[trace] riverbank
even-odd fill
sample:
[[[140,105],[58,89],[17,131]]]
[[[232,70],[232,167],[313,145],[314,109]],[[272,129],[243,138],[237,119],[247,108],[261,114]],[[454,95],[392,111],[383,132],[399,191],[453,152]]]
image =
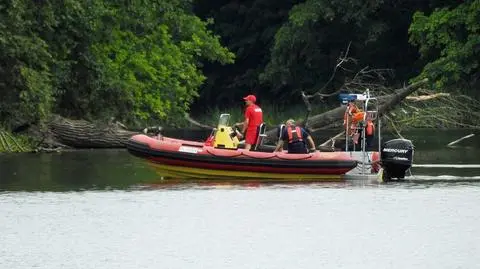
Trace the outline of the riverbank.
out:
[[[14,134],[5,128],[0,129],[0,152],[17,152],[56,151],[66,148],[122,148],[124,142],[133,135],[141,132],[146,127],[151,125],[125,126],[117,121],[101,122],[94,122],[68,119],[54,114],[42,128],[31,126],[26,130]],[[403,132],[414,129],[423,128],[429,128],[433,130],[454,130],[459,129],[480,130],[480,122],[480,105],[478,101],[466,96],[460,96],[454,97],[442,95],[432,100],[422,101],[422,96],[415,96],[411,99],[407,99],[392,110],[382,107],[384,114],[382,118],[382,132],[393,132],[400,138]],[[230,124],[243,121],[243,106],[221,108],[217,106],[200,113],[195,111],[188,117],[182,118],[173,125],[160,122],[154,124],[155,128],[161,125],[163,134],[167,129],[173,130],[173,134],[168,136],[177,137],[176,133],[191,133],[200,128],[203,135],[199,138],[204,140],[211,128],[216,127],[220,114],[227,113],[231,115]],[[312,128],[314,137],[319,133],[340,132],[342,128],[344,108],[336,106],[321,105],[315,104],[310,112],[308,127]],[[286,106],[264,103],[260,104],[264,113],[264,121],[267,126],[269,140],[276,139],[273,130],[287,119],[292,118],[298,121],[304,121],[307,116],[307,108],[302,104]]]

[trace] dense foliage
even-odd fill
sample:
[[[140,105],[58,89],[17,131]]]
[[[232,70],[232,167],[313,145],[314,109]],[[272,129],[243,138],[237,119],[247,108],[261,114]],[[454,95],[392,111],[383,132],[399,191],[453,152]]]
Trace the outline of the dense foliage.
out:
[[[28,123],[45,121],[53,112],[72,118],[103,119],[114,117],[129,124],[152,121],[175,122],[191,109],[201,112],[207,107],[240,105],[242,96],[252,92],[258,95],[261,102],[282,105],[298,102],[299,91],[315,92],[327,82],[340,54],[351,44],[349,56],[358,60],[358,67],[391,68],[396,73],[389,81],[390,85],[401,84],[411,79],[429,77],[437,91],[455,91],[460,89],[471,96],[478,91],[480,74],[479,64],[480,40],[480,0],[434,0],[426,1],[404,0],[393,1],[375,0],[290,0],[286,1],[266,0],[225,1],[186,0],[151,1],[147,0],[114,1],[94,0],[77,1],[71,0],[5,0],[0,3],[0,123],[9,129]],[[331,91],[341,84],[345,74],[340,72],[325,91]]]
[[[206,26],[211,22],[203,21],[193,14],[191,4],[189,0],[161,1],[133,0],[116,2],[97,0],[78,1],[72,0],[49,0],[41,1],[19,0],[7,0],[0,3],[0,119],[10,125],[45,120],[51,112],[75,118],[91,118],[114,117],[132,123],[141,120],[174,120],[173,115],[182,115],[188,108],[205,78],[200,68],[202,61],[217,61],[221,63],[233,63],[234,55],[221,45],[218,38]]]
[[[419,47],[420,52],[423,57],[427,59],[427,63],[419,77],[427,77],[434,81],[436,88],[441,89],[447,88],[460,82],[464,87],[469,85],[478,89],[480,85],[480,0],[474,0],[464,2],[455,7],[446,7],[437,9],[429,15],[426,15],[422,12],[416,12],[409,30],[411,42]]]

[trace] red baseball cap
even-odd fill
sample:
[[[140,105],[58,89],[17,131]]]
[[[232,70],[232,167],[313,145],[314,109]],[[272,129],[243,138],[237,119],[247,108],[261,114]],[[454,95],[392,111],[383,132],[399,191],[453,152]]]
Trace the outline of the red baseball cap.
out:
[[[253,95],[249,95],[243,98],[243,99],[247,101],[252,101],[254,104],[256,101],[256,97]]]

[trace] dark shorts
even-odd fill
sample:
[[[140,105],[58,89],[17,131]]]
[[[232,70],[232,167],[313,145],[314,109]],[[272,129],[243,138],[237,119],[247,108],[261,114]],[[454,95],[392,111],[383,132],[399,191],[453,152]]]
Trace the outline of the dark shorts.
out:
[[[294,153],[299,154],[308,153],[308,150],[305,143],[301,141],[302,142],[297,142],[290,144],[287,146],[288,150],[288,153]]]

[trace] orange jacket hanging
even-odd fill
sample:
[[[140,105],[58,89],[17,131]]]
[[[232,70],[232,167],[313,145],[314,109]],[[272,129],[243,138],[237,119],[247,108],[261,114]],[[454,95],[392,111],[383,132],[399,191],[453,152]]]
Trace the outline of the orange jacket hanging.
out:
[[[343,124],[345,129],[351,137],[355,134],[357,130],[356,129],[358,125],[359,122],[364,120],[366,118],[365,116],[365,112],[364,112],[360,109],[352,102],[350,102],[347,106],[347,108],[344,114],[344,122]],[[366,135],[369,136],[374,135],[375,128],[374,124],[372,120],[368,120],[367,119],[365,128],[366,130]],[[347,129],[347,122],[348,120],[349,125]]]
[[[344,114],[344,127],[346,127],[347,120],[349,116],[351,116],[361,110],[359,110],[359,109],[354,103],[350,102],[349,104],[348,102],[347,108]]]
[[[344,122],[343,124],[345,129],[348,133],[348,135],[352,136],[355,134],[356,130],[357,124],[364,119],[365,112],[358,108],[354,103],[350,102],[347,106],[347,108],[344,114]],[[348,128],[347,126],[347,120],[349,124]]]

